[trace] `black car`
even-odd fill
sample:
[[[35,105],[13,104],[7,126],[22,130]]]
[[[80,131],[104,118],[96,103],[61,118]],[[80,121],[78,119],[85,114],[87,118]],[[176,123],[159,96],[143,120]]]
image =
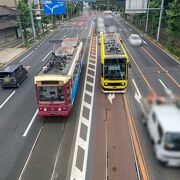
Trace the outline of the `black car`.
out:
[[[20,84],[27,78],[28,74],[27,70],[20,64],[9,64],[9,65],[0,70],[0,83],[2,88],[15,87],[19,87]]]

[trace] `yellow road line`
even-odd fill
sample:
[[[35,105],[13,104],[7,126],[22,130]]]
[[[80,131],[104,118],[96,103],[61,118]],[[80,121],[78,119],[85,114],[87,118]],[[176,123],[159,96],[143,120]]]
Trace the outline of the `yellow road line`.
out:
[[[128,52],[128,53],[136,66],[138,69],[143,78],[147,85],[150,91],[155,95],[156,95],[156,93],[153,87],[151,87],[143,73],[138,65],[135,61],[133,57],[125,44],[124,45],[124,46]]]
[[[169,79],[170,77],[172,81],[180,88],[180,84],[170,75],[166,69],[162,67],[162,65],[149,53],[143,46],[142,48],[154,61],[155,62],[159,65],[159,66],[169,77]]]
[[[132,138],[135,152],[138,163],[138,167],[139,167],[142,178],[142,180],[148,180],[149,178],[148,172],[142,155],[142,151],[140,150],[140,146],[137,135],[135,129],[134,119],[132,117],[129,110],[128,104],[127,95],[123,94],[124,104],[125,102],[125,108],[127,116],[129,126],[131,135],[132,135]]]

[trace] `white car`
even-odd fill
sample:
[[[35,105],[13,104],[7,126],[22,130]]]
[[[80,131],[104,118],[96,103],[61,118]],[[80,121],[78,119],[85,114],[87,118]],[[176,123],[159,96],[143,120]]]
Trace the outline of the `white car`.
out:
[[[142,40],[138,34],[131,34],[129,35],[129,39],[128,39],[130,44],[134,46],[142,46]]]

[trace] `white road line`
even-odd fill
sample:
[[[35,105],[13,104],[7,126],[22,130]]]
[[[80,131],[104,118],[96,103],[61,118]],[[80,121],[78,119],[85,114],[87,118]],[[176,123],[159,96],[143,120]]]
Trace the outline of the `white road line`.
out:
[[[83,97],[81,106],[80,115],[79,119],[77,132],[76,137],[74,153],[72,162],[72,166],[70,178],[72,180],[76,179],[80,180],[84,180],[85,179],[87,168],[86,170],[87,165],[88,155],[89,143],[91,127],[92,116],[92,112],[94,99],[95,88],[95,84],[94,83],[92,94],[92,101],[91,105],[89,105],[88,109],[90,110],[89,114],[89,118],[88,122],[87,119],[83,118],[82,114],[83,112],[83,107],[86,106],[84,102],[85,92],[85,88],[86,86],[84,85],[83,93]],[[78,149],[79,145],[84,151],[84,160],[82,170],[81,172],[76,165],[76,164]],[[82,123],[86,124],[87,128],[87,134],[86,141],[83,140],[80,136],[80,131],[81,123]],[[87,63],[86,76],[84,84],[85,83],[86,84],[87,82],[87,78],[88,64],[89,60]],[[94,77],[96,77],[96,70],[97,64],[96,62],[95,68],[95,72]],[[88,55],[87,59],[89,59],[90,53],[90,49]],[[97,48],[96,50],[96,56],[97,54]],[[87,40],[86,42],[86,47],[87,45]],[[91,27],[90,30],[91,32]],[[91,41],[92,43],[92,38]],[[97,38],[96,41],[97,43]]]
[[[140,39],[144,42],[143,43],[147,45],[147,42],[142,39]]]
[[[164,88],[167,88],[167,86],[163,83],[161,79],[158,79],[161,84]]]
[[[63,41],[66,36],[66,34],[65,34],[62,39]]]
[[[131,30],[133,29],[129,28],[130,31],[133,31]]]
[[[87,27],[87,25],[85,29],[89,28]]]
[[[33,51],[31,52],[27,55],[21,60],[19,61],[21,62],[25,60],[23,59],[25,59],[33,53],[35,51]]]
[[[0,109],[5,105],[7,101],[11,98],[16,91],[13,91],[5,101],[0,105]]]
[[[23,137],[27,137],[26,136],[29,131],[29,130],[31,127],[37,115],[38,111],[38,109],[37,109],[30,122],[23,135]]]
[[[34,49],[37,50],[37,47]]]
[[[134,79],[132,79],[132,81],[139,96],[142,97],[140,92],[136,84]]]
[[[43,58],[42,62],[47,58],[52,51],[52,50]]]
[[[123,27],[125,30],[127,33],[127,29]]]
[[[43,128],[43,126],[41,126],[41,127],[36,138],[31,150],[29,155],[26,161],[21,173],[18,179],[19,180],[21,180],[24,172],[27,166],[33,151],[38,139],[39,139],[39,137]]]

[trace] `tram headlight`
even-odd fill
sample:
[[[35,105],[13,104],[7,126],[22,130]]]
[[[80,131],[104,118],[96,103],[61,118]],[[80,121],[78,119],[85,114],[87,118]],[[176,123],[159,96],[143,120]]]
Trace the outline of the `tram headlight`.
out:
[[[123,82],[120,84],[123,86],[126,84]]]
[[[47,108],[46,107],[42,110],[47,111]]]
[[[61,108],[59,106],[58,111],[61,111]]]
[[[109,83],[104,83],[105,86],[109,85],[107,84]]]

